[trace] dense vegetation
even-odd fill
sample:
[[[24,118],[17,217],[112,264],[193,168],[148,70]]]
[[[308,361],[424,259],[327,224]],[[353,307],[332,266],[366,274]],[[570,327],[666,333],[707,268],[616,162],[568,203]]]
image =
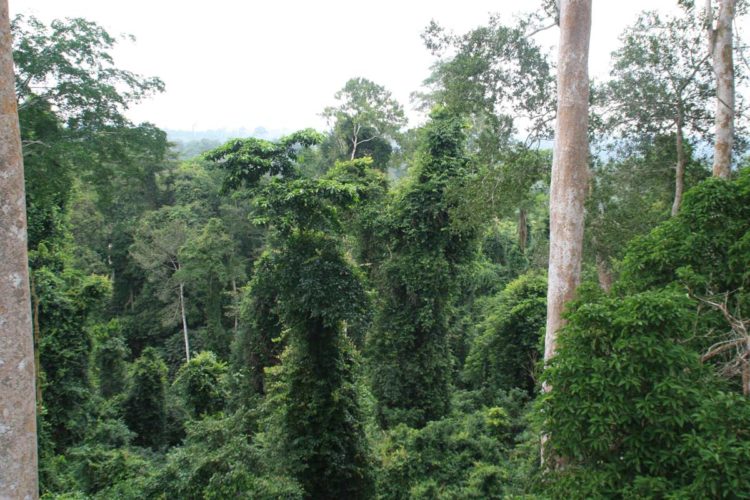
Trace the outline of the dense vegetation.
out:
[[[688,14],[670,21],[646,13],[626,35],[609,82],[594,88],[591,133],[595,140],[586,222],[583,285],[569,307],[557,354],[545,368],[542,361],[546,308],[551,153],[539,147],[550,137],[555,95],[553,66],[528,32],[538,27],[535,15],[508,26],[497,19],[464,35],[453,35],[433,23],[423,36],[438,60],[418,99],[430,113],[425,125],[406,131],[403,108],[382,85],[354,77],[335,95],[340,105],[324,109],[329,131],[304,130],[273,140],[250,137],[174,148],[158,127],[132,124],[124,115],[128,106],[164,89],[161,81],[117,69],[109,53],[117,41],[94,23],[77,18],[45,25],[32,17],[17,17],[13,24],[18,99],[26,174],[31,290],[37,370],[41,493],[46,498],[395,498],[740,498],[750,492],[750,221],[750,168],[737,165],[731,179],[710,178],[709,161],[700,154],[712,89],[708,71],[686,53],[698,28]],[[658,80],[668,58],[685,99],[670,94],[672,83]],[[675,165],[684,171],[685,198],[675,203]],[[673,130],[675,112],[686,119]]]

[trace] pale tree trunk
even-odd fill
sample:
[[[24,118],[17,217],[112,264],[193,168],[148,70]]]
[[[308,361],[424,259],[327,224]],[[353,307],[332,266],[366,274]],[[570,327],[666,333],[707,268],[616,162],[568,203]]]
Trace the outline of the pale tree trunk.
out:
[[[525,209],[521,208],[519,210],[518,226],[517,230],[518,234],[518,244],[521,252],[525,254],[528,237],[527,217],[527,213]]]
[[[547,303],[547,317],[544,358],[547,362],[554,356],[557,344],[557,332],[563,325],[562,315],[565,304],[573,298],[580,280],[583,240],[584,218],[584,204],[588,183],[588,112],[589,94],[588,57],[591,23],[591,0],[561,0],[560,5],[560,39],[558,69],[558,101],[554,156],[550,194],[550,248]]]
[[[31,499],[38,497],[35,395],[35,369],[28,267],[24,177],[14,78],[8,6],[7,0],[0,0],[0,498]]]
[[[675,184],[675,192],[671,215],[675,216],[679,211],[681,204],[684,191],[684,181],[686,166],[686,159],[684,151],[683,124],[682,106],[680,102],[677,109],[678,115],[676,121],[676,133],[675,142],[677,158]]]
[[[709,0],[706,9],[709,49],[712,59],[717,88],[715,127],[715,147],[713,169],[713,176],[726,179],[730,178],[734,128],[735,100],[732,21],[734,17],[736,0],[721,0],[716,27],[713,26],[713,17]]]
[[[189,342],[188,329],[186,319],[185,307],[184,294],[184,287],[183,283],[179,283],[179,297],[181,318],[183,330],[185,349],[187,363],[190,361],[190,349]]]
[[[352,151],[350,156],[350,160],[354,160],[355,158],[356,153],[358,144],[358,137],[360,129],[360,127],[357,123],[354,127],[354,135],[352,139]]]

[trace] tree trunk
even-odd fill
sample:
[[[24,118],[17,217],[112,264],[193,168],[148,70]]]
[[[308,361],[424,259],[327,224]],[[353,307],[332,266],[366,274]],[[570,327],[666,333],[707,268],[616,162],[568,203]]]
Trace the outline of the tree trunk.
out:
[[[550,248],[547,304],[547,317],[544,360],[548,361],[554,356],[557,343],[557,332],[563,325],[562,313],[566,302],[573,298],[580,279],[584,222],[584,204],[588,181],[588,114],[589,94],[588,57],[591,23],[591,0],[561,0],[560,5],[560,39],[558,69],[558,101],[554,156],[550,194]]]
[[[355,159],[355,157],[358,145],[358,136],[360,128],[359,125],[355,125],[353,138],[352,139],[352,150],[350,158],[350,161]]]
[[[528,239],[527,214],[525,209],[521,208],[519,209],[518,230],[518,244],[521,252],[525,254],[526,250],[526,246]]]
[[[730,177],[734,129],[735,100],[732,25],[735,9],[736,0],[721,0],[716,29],[714,30],[709,16],[709,41],[717,87],[716,113],[715,120],[715,147],[713,169],[713,176],[726,179]]]
[[[179,296],[181,317],[184,339],[185,348],[186,356],[186,361],[189,362],[190,360],[190,349],[189,342],[188,329],[186,321],[185,306],[184,301],[184,287],[183,283],[179,283]]]
[[[8,5],[7,0],[0,0],[0,215],[0,314],[0,498],[31,499],[38,497],[36,423],[35,401],[35,370],[28,266],[24,176],[15,87]]]
[[[236,280],[233,276],[232,281],[232,285],[234,306],[234,325],[233,330],[236,337],[238,331],[239,321],[238,293],[236,284]]]
[[[671,215],[675,216],[679,211],[681,204],[684,191],[684,181],[686,165],[686,161],[683,142],[683,120],[681,104],[678,104],[678,113],[676,123],[676,134],[675,141],[677,158],[675,182],[675,192]]]
[[[596,258],[596,265],[599,284],[602,289],[605,293],[609,293],[611,289],[613,281],[612,275],[606,258],[597,253]]]

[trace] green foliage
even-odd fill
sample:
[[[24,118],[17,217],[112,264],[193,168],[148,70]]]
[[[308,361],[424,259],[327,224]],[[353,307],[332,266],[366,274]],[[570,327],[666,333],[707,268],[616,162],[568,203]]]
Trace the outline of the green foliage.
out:
[[[447,339],[451,307],[457,281],[458,265],[470,259],[473,254],[474,229],[468,226],[460,232],[450,231],[452,201],[445,195],[449,186],[460,181],[466,171],[468,160],[464,148],[464,122],[445,110],[437,110],[422,134],[422,146],[411,178],[396,196],[384,222],[389,243],[389,257],[381,266],[378,273],[379,301],[375,329],[368,338],[367,352],[373,393],[378,401],[377,412],[381,425],[392,426],[402,422],[414,426],[421,426],[446,414],[449,406],[449,383],[451,360]]]
[[[34,17],[17,16],[13,21],[14,41],[14,59],[17,69],[17,90],[22,106],[29,101],[31,106],[42,102],[54,104],[66,118],[67,128],[81,130],[93,125],[121,125],[124,119],[121,113],[132,102],[137,102],[153,92],[163,90],[163,83],[157,78],[144,79],[133,73],[115,68],[109,51],[115,46],[117,40],[95,23],[79,18],[53,22],[48,27]]]
[[[227,396],[224,386],[224,379],[227,368],[226,364],[218,361],[213,353],[204,351],[193,357],[184,365],[179,370],[173,385],[187,408],[192,418],[201,418],[212,415],[223,410]]]
[[[139,358],[135,362],[132,367],[130,387],[124,403],[124,417],[128,426],[136,435],[133,443],[146,447],[159,448],[165,441],[166,421],[167,415],[166,400],[167,368],[164,362],[154,348],[149,347],[145,349]]]
[[[510,143],[516,130],[514,121],[521,116],[532,122],[528,125],[530,143],[551,136],[550,121],[555,109],[554,80],[550,64],[537,43],[526,33],[535,29],[532,18],[520,19],[514,26],[504,25],[498,16],[492,16],[487,24],[462,35],[451,35],[433,21],[422,36],[426,45],[436,56],[443,56],[434,67],[432,75],[425,81],[430,91],[421,96],[423,103],[429,106],[437,104],[444,105],[455,112],[471,117],[473,126],[471,148],[476,148],[487,163],[493,163],[499,152]]]
[[[232,363],[233,373],[232,384],[234,399],[245,405],[251,400],[253,395],[261,395],[265,393],[264,370],[278,363],[278,358],[282,350],[282,345],[280,341],[282,326],[277,310],[278,287],[277,266],[273,254],[266,252],[256,262],[253,277],[248,286],[243,293],[240,305],[240,327],[232,347]]]
[[[203,158],[216,163],[226,174],[224,185],[225,190],[237,189],[243,185],[255,185],[264,175],[291,177],[296,176],[295,162],[299,154],[299,149],[320,144],[323,140],[323,136],[311,129],[306,129],[282,138],[275,142],[253,138],[231,140],[219,147],[203,154]]]
[[[53,447],[60,451],[80,439],[87,423],[88,415],[88,401],[92,393],[92,386],[90,378],[90,354],[93,346],[88,324],[90,316],[99,311],[110,293],[110,284],[107,279],[99,276],[86,276],[73,269],[63,268],[65,255],[47,251],[44,244],[37,251],[29,253],[34,269],[31,276],[35,322],[38,329],[40,362],[44,377],[41,383],[42,401],[48,409],[43,418],[43,426],[48,428]]]
[[[495,223],[487,229],[480,241],[482,255],[495,270],[498,283],[491,284],[499,291],[505,285],[517,277],[525,271],[529,263],[518,243],[508,223]]]
[[[745,424],[750,418],[750,409],[745,401],[723,391],[721,385],[700,362],[698,355],[683,343],[690,334],[694,318],[689,299],[682,294],[666,290],[645,292],[624,297],[590,297],[575,307],[560,338],[559,349],[543,378],[554,389],[543,397],[544,431],[549,436],[548,451],[565,457],[570,464],[549,480],[552,496],[569,499],[571,491],[580,497],[626,496],[639,492],[648,496],[680,491],[689,497],[719,497],[747,489],[747,480],[737,467],[750,459],[750,448]],[[730,401],[737,402],[725,419],[715,418]],[[709,472],[715,467],[721,468],[720,479]]]
[[[623,287],[629,290],[664,286],[674,281],[683,282],[702,295],[742,290],[748,286],[747,262],[747,244],[750,227],[750,170],[744,168],[735,181],[728,182],[717,179],[708,179],[695,188],[686,193],[682,209],[678,215],[654,229],[651,233],[632,242],[622,265]]]
[[[142,475],[144,470],[150,469],[154,465],[139,452],[126,448],[118,448],[110,449],[100,446],[89,446],[85,445],[74,449],[71,453],[71,459],[76,461],[77,467],[76,476],[81,483],[82,490],[89,494],[93,494],[104,491],[118,483],[131,481]]]
[[[377,474],[378,498],[389,499],[424,498],[459,499],[482,498],[506,498],[515,491],[508,453],[518,428],[519,420],[526,398],[519,393],[507,394],[498,398],[500,406],[490,408],[465,401],[457,401],[455,413],[443,419],[431,422],[418,431],[401,424],[381,433],[376,451],[378,460]]]
[[[149,498],[221,499],[226,498],[255,499],[298,499],[303,497],[300,487],[292,478],[272,474],[257,449],[250,444],[256,426],[255,415],[244,410],[229,416],[214,416],[187,423],[187,434],[183,445],[173,449],[169,452],[163,465],[145,485],[144,490]]]
[[[531,272],[520,277],[512,282],[498,295],[489,301],[486,305],[484,322],[480,326],[479,336],[474,340],[464,366],[463,378],[474,389],[486,388],[493,392],[502,389],[521,388],[531,394],[535,387],[535,365],[541,357],[541,339],[543,338],[546,321],[546,305],[547,283],[545,275],[535,272]]]
[[[121,186],[132,193],[136,185],[148,192],[155,164],[149,162],[154,155],[163,160],[166,150],[166,135],[150,125],[133,126],[123,114],[129,106],[156,92],[163,91],[163,84],[158,78],[145,78],[115,66],[111,53],[118,41],[98,25],[80,18],[54,21],[48,26],[33,17],[16,16],[12,24],[19,117],[21,127],[30,224],[30,246],[35,249],[40,241],[53,239],[57,216],[64,212],[73,187],[74,179],[82,178],[96,187],[103,201],[110,199],[126,173],[128,181]]]
[[[406,123],[406,118],[402,107],[384,87],[364,78],[352,78],[346,82],[345,86],[334,95],[339,105],[326,108],[323,113],[333,127],[332,134],[340,152],[334,159],[338,160],[345,159],[351,160],[368,156],[376,160],[376,165],[384,171],[392,150],[389,142],[398,137],[399,131]]]
[[[651,137],[661,134],[673,133],[678,125],[698,134],[707,129],[712,116],[707,107],[712,91],[711,83],[713,78],[711,67],[704,54],[693,49],[704,43],[705,32],[695,16],[671,17],[663,18],[655,12],[643,12],[632,27],[628,28],[621,37],[623,45],[613,54],[614,66],[606,95],[607,101],[616,103],[617,112],[610,117],[610,126],[627,134],[645,134]]]
[[[278,378],[270,397],[277,412],[278,452],[284,469],[299,481],[307,496],[314,498],[370,498],[372,494],[368,446],[365,438],[355,381],[356,355],[343,330],[345,322],[364,309],[365,297],[358,276],[345,259],[337,242],[324,234],[313,232],[301,232],[287,238],[284,251],[278,255],[279,269],[283,269],[279,283],[279,313],[286,328],[285,337],[288,346],[283,356]]]
[[[353,253],[358,263],[364,267],[370,277],[372,276],[383,256],[383,251],[379,235],[379,218],[385,204],[388,191],[388,181],[385,175],[379,170],[375,168],[375,160],[366,157],[348,161],[337,161],[333,167],[326,173],[326,178],[348,185],[352,185],[357,187],[358,202],[353,208],[341,215],[345,223],[346,233],[354,236],[353,241]]]
[[[274,179],[262,187],[254,201],[259,213],[255,219],[256,223],[271,223],[277,231],[287,234],[299,228],[307,230],[318,229],[322,230],[329,229],[336,230],[340,228],[337,214],[339,209],[353,204],[358,200],[357,187],[332,180],[316,180],[304,179],[288,180]]]
[[[211,218],[204,226],[191,237],[179,251],[179,257],[183,264],[181,272],[188,286],[196,291],[195,295],[206,319],[205,337],[203,345],[223,359],[228,358],[231,342],[230,333],[224,326],[224,292],[230,282],[240,280],[244,275],[241,262],[237,255],[235,242],[225,230],[223,222],[218,218]]]
[[[651,138],[644,138],[631,144],[622,144],[611,161],[601,164],[594,164],[591,191],[586,203],[586,241],[585,250],[590,258],[597,256],[616,261],[623,257],[629,241],[643,235],[668,218],[674,194],[674,165],[678,162],[674,135],[661,135]],[[686,161],[685,186],[690,188],[708,176],[707,168],[696,156],[693,148],[688,145],[685,149]]]
[[[126,362],[130,354],[129,350],[122,335],[122,327],[118,320],[114,319],[105,324],[96,325],[93,330],[93,335],[95,340],[94,361],[98,381],[99,393],[104,398],[110,398],[123,393],[127,387],[128,379],[128,370]]]

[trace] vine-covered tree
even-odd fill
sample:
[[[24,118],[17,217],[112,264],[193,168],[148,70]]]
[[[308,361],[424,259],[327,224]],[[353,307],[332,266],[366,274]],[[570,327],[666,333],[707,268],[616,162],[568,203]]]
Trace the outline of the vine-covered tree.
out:
[[[129,390],[124,402],[124,419],[128,426],[136,435],[134,442],[140,446],[157,448],[165,443],[167,417],[166,400],[167,378],[167,368],[158,351],[150,347],[145,349],[133,365]]]
[[[340,226],[337,211],[357,201],[357,186],[330,180],[297,179],[293,161],[281,178],[275,178],[256,187],[256,222],[270,225],[269,249],[258,268],[261,272],[271,269],[273,281],[262,275],[252,283],[248,293],[256,294],[255,312],[270,314],[267,318],[258,318],[244,339],[249,345],[236,345],[239,360],[249,355],[252,362],[274,361],[258,356],[274,350],[268,343],[282,341],[285,348],[275,372],[274,382],[269,389],[262,379],[258,385],[269,391],[268,400],[272,408],[273,441],[279,469],[297,479],[309,498],[371,498],[372,480],[369,469],[369,452],[364,430],[356,381],[356,353],[345,333],[345,324],[354,322],[363,314],[365,295],[359,277],[345,257],[336,233]],[[215,151],[208,154],[222,167],[229,163],[232,170],[240,173],[235,180],[253,187],[273,166],[273,162],[256,163],[252,156],[235,156],[225,149],[226,155]],[[269,338],[277,326],[281,327],[281,339]],[[264,366],[250,367],[256,380]]]
[[[447,337],[453,297],[456,290],[458,265],[473,256],[475,230],[471,226],[454,230],[451,226],[451,212],[456,202],[446,193],[450,187],[461,182],[469,168],[465,146],[464,121],[446,109],[433,111],[430,121],[422,132],[422,143],[410,178],[402,187],[385,217],[389,256],[381,265],[377,278],[380,296],[374,331],[369,335],[367,348],[372,389],[377,399],[377,416],[382,425],[389,427],[402,423],[420,427],[445,415],[449,409],[451,358]]]

